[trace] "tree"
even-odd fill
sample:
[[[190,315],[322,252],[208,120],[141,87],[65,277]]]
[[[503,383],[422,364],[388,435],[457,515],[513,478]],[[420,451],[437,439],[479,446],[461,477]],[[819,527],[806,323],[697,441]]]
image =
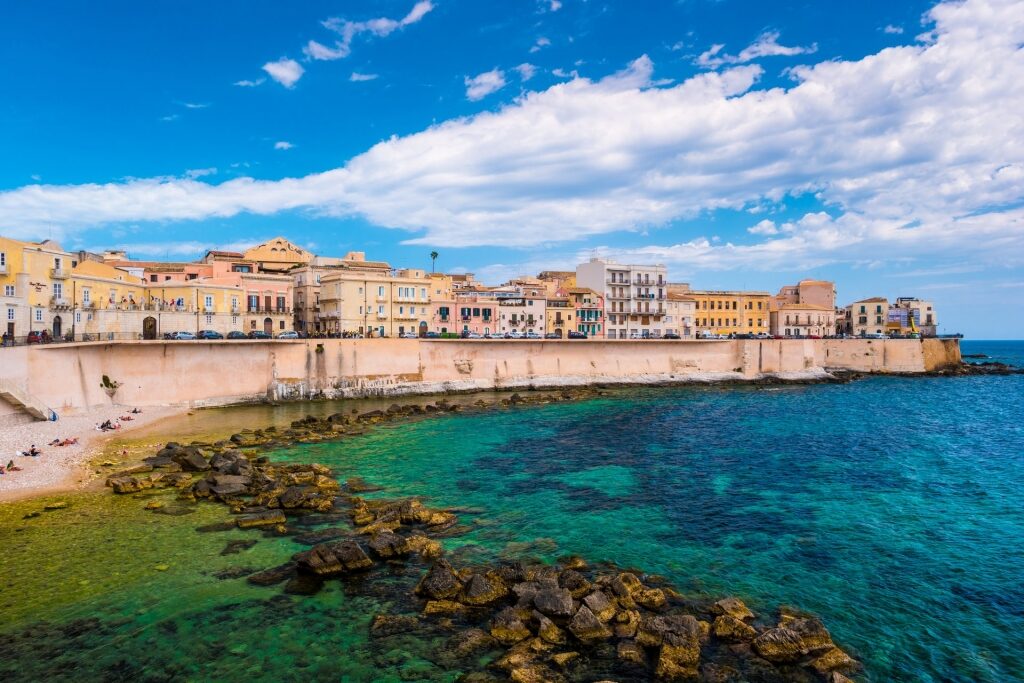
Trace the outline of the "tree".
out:
[[[432,275],[435,271],[435,266],[437,257],[438,258],[439,254],[437,251],[433,251],[430,253],[430,257],[432,261]]]

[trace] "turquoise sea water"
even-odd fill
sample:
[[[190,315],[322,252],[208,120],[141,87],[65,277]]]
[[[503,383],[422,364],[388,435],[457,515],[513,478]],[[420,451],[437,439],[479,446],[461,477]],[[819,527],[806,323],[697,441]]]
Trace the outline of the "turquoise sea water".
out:
[[[273,458],[323,462],[342,479],[357,475],[386,488],[382,496],[425,495],[431,505],[463,507],[471,533],[444,541],[459,563],[528,553],[549,561],[569,553],[663,575],[684,593],[711,596],[739,595],[757,612],[792,604],[820,615],[837,641],[865,664],[864,681],[1024,681],[1020,652],[1024,639],[1024,375],[997,377],[941,378],[874,377],[844,385],[691,387],[621,390],[595,400],[437,418],[381,428],[348,440],[282,449]],[[194,527],[224,518],[223,507],[203,504],[181,518],[142,511],[144,500],[101,493],[66,498],[72,507],[23,521],[24,505],[0,507],[0,540],[4,550],[0,610],[0,678],[100,680],[452,680],[456,677],[432,654],[436,643],[418,638],[371,642],[366,631],[374,613],[409,608],[387,592],[353,595],[336,582],[314,597],[289,596],[213,574],[228,567],[277,565],[302,546],[254,532],[196,533]],[[1024,365],[1023,342],[963,342],[964,353],[986,353],[995,359]],[[253,548],[232,556],[219,554],[229,539],[259,539]]]

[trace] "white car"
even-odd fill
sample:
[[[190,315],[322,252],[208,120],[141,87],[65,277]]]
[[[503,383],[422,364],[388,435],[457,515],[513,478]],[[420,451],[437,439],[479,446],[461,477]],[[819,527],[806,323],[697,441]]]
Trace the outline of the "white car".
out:
[[[507,339],[521,339],[522,337],[521,333],[517,330],[513,330],[505,335]]]
[[[527,339],[542,339],[541,335],[537,333],[532,331],[528,331],[525,335],[526,340]]]
[[[297,332],[292,330],[293,331],[285,331],[280,333],[277,337],[279,339],[299,339],[299,336]]]
[[[405,332],[399,335],[399,337],[403,339],[414,339],[418,338],[418,335],[414,333],[410,332]]]

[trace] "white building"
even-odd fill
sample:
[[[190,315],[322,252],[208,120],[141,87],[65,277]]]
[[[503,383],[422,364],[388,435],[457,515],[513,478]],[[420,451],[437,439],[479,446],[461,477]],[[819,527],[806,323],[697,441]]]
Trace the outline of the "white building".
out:
[[[661,337],[665,330],[667,287],[667,271],[665,265],[624,265],[608,259],[592,258],[589,262],[577,265],[577,286],[589,288],[604,294],[607,337],[613,339],[625,339],[633,337]]]

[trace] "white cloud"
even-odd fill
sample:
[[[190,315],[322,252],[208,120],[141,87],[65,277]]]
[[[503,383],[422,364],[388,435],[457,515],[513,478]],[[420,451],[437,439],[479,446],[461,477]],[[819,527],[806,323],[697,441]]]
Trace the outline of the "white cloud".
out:
[[[902,27],[890,24],[882,29],[884,33],[889,34],[900,35],[904,33],[904,29]]]
[[[747,229],[749,233],[757,235],[776,235],[779,231],[777,226],[773,220],[766,219]]]
[[[265,78],[259,78],[254,80],[241,80],[234,82],[234,86],[245,87],[256,87],[260,85],[265,82]]]
[[[528,81],[533,78],[536,73],[537,68],[533,65],[528,63],[523,63],[513,68],[519,75],[521,80],[524,82]]]
[[[185,172],[185,177],[191,179],[214,175],[217,173],[217,168],[213,167],[208,168],[196,169],[190,169]]]
[[[275,62],[268,62],[262,68],[269,76],[282,85],[287,88],[292,88],[298,80],[302,77],[304,70],[302,66],[294,60],[287,58],[283,58]]]
[[[291,143],[286,141],[277,141],[274,145],[274,150],[290,150],[295,146]]]
[[[352,82],[363,82],[370,81],[374,80],[378,78],[378,74],[365,74],[356,72],[352,72],[352,73],[349,79]]]
[[[302,177],[277,180],[233,179],[218,184],[192,179],[144,179],[98,185],[31,185],[0,193],[0,224],[17,235],[33,236],[53,226],[55,233],[120,222],[187,220],[303,209],[326,215],[358,215],[377,225],[413,231],[411,242],[448,247],[486,245],[526,246],[569,242],[621,230],[647,231],[656,239],[658,226],[723,209],[741,211],[784,203],[788,196],[812,194],[827,208],[777,226],[778,235],[750,234],[717,243],[693,233],[675,243],[632,250],[630,257],[715,268],[803,268],[838,260],[867,263],[906,257],[953,256],[995,266],[1024,262],[1024,86],[1024,16],[1015,0],[971,0],[937,4],[926,17],[933,25],[927,41],[893,47],[855,61],[825,61],[792,69],[794,83],[788,87],[756,88],[762,69],[750,64],[698,75],[671,87],[652,86],[653,64],[643,57],[622,72],[597,81],[579,77],[521,97],[497,110],[441,123],[416,134],[384,140],[339,168]]]
[[[534,53],[538,52],[542,49],[551,45],[551,40],[545,37],[540,37],[530,49],[529,52]]]
[[[725,46],[721,44],[715,44],[696,59],[698,65],[707,68],[717,68],[724,65],[745,64],[762,57],[775,56],[790,56],[813,53],[817,51],[817,43],[807,47],[789,47],[778,44],[778,39],[780,35],[777,31],[769,31],[760,35],[754,43],[745,48],[737,55],[730,55],[722,52]]]
[[[503,88],[506,84],[505,76],[503,71],[499,69],[495,69],[479,74],[471,78],[465,77],[464,82],[466,86],[466,97],[471,101],[477,101]]]
[[[325,20],[322,25],[326,28],[340,35],[340,39],[335,41],[334,46],[330,47],[313,40],[309,41],[302,51],[309,59],[330,61],[347,57],[351,52],[353,40],[359,35],[365,33],[378,37],[385,37],[397,30],[418,22],[436,6],[429,0],[420,0],[412,8],[402,19],[378,18],[366,21],[351,21],[336,17]]]
[[[166,115],[160,118],[161,121],[167,122],[171,122],[179,119],[181,115],[177,114],[169,114],[171,115]]]
[[[181,105],[188,109],[203,109],[211,106],[207,103],[202,103],[182,102]]]

